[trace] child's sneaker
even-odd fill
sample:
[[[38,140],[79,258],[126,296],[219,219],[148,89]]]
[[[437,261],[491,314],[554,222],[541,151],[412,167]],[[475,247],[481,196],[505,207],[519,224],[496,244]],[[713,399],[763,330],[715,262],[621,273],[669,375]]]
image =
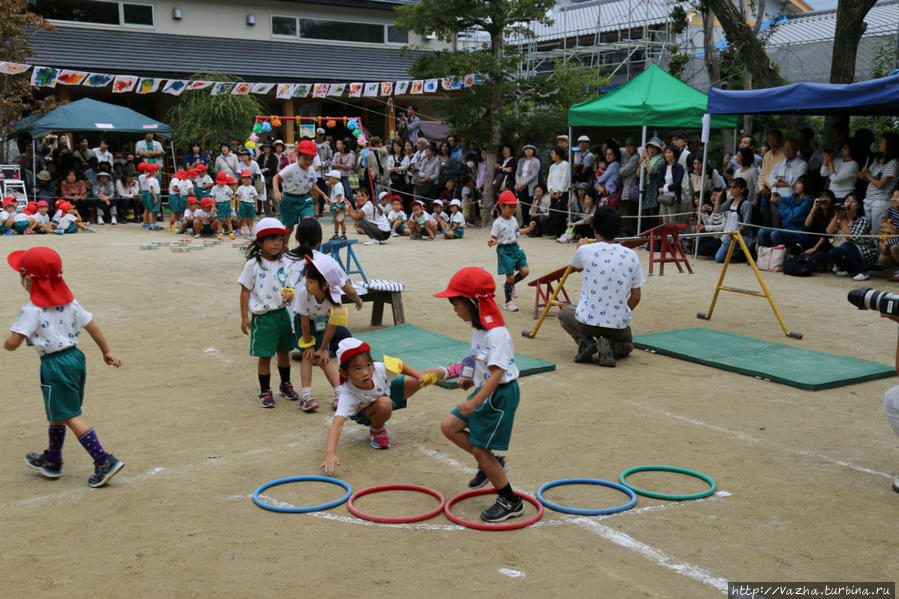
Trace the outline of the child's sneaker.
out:
[[[483,487],[489,479],[481,468],[479,467],[476,474],[468,483],[468,487],[471,489],[475,489]],[[505,461],[504,456],[494,456],[503,468],[504,473],[508,471]]]
[[[339,240],[339,236],[336,232],[330,239],[329,241],[337,241]]]
[[[223,238],[223,232],[222,234],[221,232],[217,234],[217,238],[218,240],[222,240]]]
[[[363,245],[380,245],[380,244],[379,240],[375,239],[371,239],[368,241],[363,243]]]
[[[261,407],[266,408],[275,408],[275,402],[271,390],[267,390],[259,394],[258,399]]]
[[[294,401],[299,399],[299,395],[294,389],[290,382],[282,382],[279,387],[279,391],[284,398],[290,400]]]
[[[28,453],[25,457],[25,461],[28,466],[37,470],[46,478],[55,479],[61,477],[61,461],[51,461],[46,458],[47,453],[46,451],[41,454],[37,453]]]
[[[389,449],[389,439],[387,433],[386,426],[379,431],[370,430],[371,446],[376,449]]]
[[[510,299],[510,301],[503,304],[503,308],[508,311],[512,312],[516,312],[520,310],[519,309],[516,304],[512,301]]]
[[[117,225],[117,216],[112,214],[110,224],[115,225]]]
[[[601,336],[597,338],[596,346],[599,356],[599,365],[607,367],[616,367],[616,360],[614,356],[613,348],[609,339]]]
[[[148,223],[143,223],[141,226],[142,229],[150,229],[151,225]]]
[[[101,464],[95,466],[95,471],[93,475],[89,477],[88,483],[91,488],[98,488],[106,485],[110,479],[124,467],[124,463],[111,454],[108,454],[106,460]]]
[[[522,516],[524,510],[523,503],[519,497],[516,497],[516,502],[512,503],[502,497],[498,497],[494,505],[482,512],[480,516],[483,521],[488,522],[500,522],[512,517]]]
[[[314,411],[320,407],[318,403],[311,394],[303,397],[300,401],[300,409],[305,412],[310,412]]]
[[[340,240],[342,241],[346,241],[347,239],[347,238],[346,234],[341,234],[340,236]]]
[[[232,240],[236,239],[235,238],[235,234],[232,230],[229,234],[229,238]]]
[[[102,215],[98,215],[97,218],[97,224],[100,225],[104,225],[105,223],[104,219],[103,219]]]

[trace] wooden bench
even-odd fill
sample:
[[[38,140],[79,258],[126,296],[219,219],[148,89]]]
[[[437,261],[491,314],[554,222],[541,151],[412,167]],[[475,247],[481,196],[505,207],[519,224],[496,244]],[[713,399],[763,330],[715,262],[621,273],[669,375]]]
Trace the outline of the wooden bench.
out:
[[[372,279],[361,283],[353,282],[364,304],[368,302],[373,303],[371,318],[371,326],[382,326],[384,308],[385,304],[391,304],[394,325],[404,324],[405,320],[402,293],[404,286],[400,283],[393,281],[378,279]],[[342,300],[345,305],[353,303],[349,297],[344,295]]]

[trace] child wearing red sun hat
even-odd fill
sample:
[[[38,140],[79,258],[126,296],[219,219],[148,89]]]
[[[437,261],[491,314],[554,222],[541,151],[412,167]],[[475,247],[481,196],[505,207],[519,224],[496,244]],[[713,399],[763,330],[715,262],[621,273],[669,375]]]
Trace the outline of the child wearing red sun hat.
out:
[[[505,302],[503,308],[512,312],[520,310],[512,301],[517,295],[515,291],[515,284],[528,276],[529,270],[526,255],[517,242],[521,234],[531,233],[537,221],[533,221],[526,227],[520,230],[515,214],[518,201],[512,191],[506,190],[500,194],[497,204],[500,214],[493,223],[488,243],[489,247],[496,246],[498,273],[505,276],[506,280],[504,287]]]
[[[104,486],[125,464],[103,449],[95,432],[81,416],[86,372],[84,354],[77,348],[77,337],[82,329],[87,331],[100,349],[105,363],[118,368],[122,361],[112,355],[106,340],[93,318],[74,298],[62,277],[61,257],[52,249],[43,246],[9,253],[8,264],[21,276],[21,284],[29,294],[31,300],[24,305],[4,344],[4,349],[14,352],[25,340],[35,348],[40,357],[40,381],[49,428],[49,447],[42,453],[29,453],[25,459],[27,465],[41,472],[43,476],[53,479],[61,477],[62,458],[61,453],[67,426],[94,460],[94,474],[89,477],[88,485],[95,488]]]
[[[157,214],[161,208],[161,196],[160,184],[155,174],[160,166],[156,164],[143,162],[138,165],[138,169],[144,171],[144,174],[140,175],[138,179],[141,196],[141,200],[144,208],[143,217],[143,223],[141,228],[153,230],[162,230],[156,223]]]
[[[503,457],[494,455],[495,450],[507,450],[520,394],[517,381],[519,370],[515,363],[513,343],[494,298],[495,285],[492,275],[479,267],[466,267],[454,274],[445,290],[438,293],[434,297],[448,298],[460,319],[471,324],[474,329],[471,344],[471,354],[464,359],[461,365],[451,365],[440,378],[454,378],[462,371],[458,385],[464,389],[475,387],[474,391],[445,417],[441,424],[442,433],[454,443],[474,456],[478,464],[478,470],[474,478],[468,483],[471,488],[481,487],[489,480],[500,495],[493,506],[482,512],[481,519],[487,522],[497,522],[523,514],[523,503],[513,490],[505,473],[505,461]]]
[[[216,209],[216,216],[222,228],[218,233],[218,238],[221,239],[226,228],[231,239],[235,239],[232,220],[232,202],[234,195],[231,185],[235,182],[232,178],[220,170],[216,176],[216,184],[210,191],[210,197],[214,198]]]
[[[280,217],[286,228],[288,239],[294,227],[301,219],[314,218],[314,207],[315,203],[312,196],[322,201],[327,201],[327,197],[316,185],[317,177],[313,164],[317,155],[317,148],[314,142],[307,140],[302,140],[297,147],[297,162],[285,166],[273,179],[273,197],[276,203],[280,203]]]

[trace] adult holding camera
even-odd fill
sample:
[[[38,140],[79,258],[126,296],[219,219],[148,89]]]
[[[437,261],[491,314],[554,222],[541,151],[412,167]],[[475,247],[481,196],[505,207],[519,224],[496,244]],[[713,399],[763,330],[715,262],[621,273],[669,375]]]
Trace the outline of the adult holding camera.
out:
[[[871,237],[859,237],[869,234],[870,225],[861,202],[854,193],[849,193],[841,204],[834,204],[834,216],[827,227],[827,233],[834,236],[832,242],[833,248],[827,253],[834,264],[833,271],[838,277],[854,273],[853,280],[862,281],[869,279],[868,267],[874,264],[878,256],[878,247]]]
[[[417,107],[411,103],[407,108],[406,114],[400,116],[400,121],[397,133],[402,136],[404,140],[409,141],[415,145],[420,136],[421,122],[417,114]]]
[[[815,201],[805,221],[806,229],[812,233],[821,233],[814,240],[814,245],[804,251],[808,261],[814,265],[826,260],[829,251],[833,248],[828,237],[823,234],[827,232],[827,227],[834,216],[833,206],[835,202],[834,193],[828,189],[823,191]]]
[[[796,179],[790,190],[790,195],[782,197],[778,191],[774,191],[771,196],[771,202],[775,205],[782,220],[782,228],[787,231],[764,228],[758,231],[758,245],[766,247],[781,245],[798,244],[806,247],[808,240],[808,236],[804,234],[806,227],[805,222],[814,204],[814,198],[809,187],[809,180],[807,175],[803,174]]]
[[[890,131],[882,136],[879,147],[878,157],[859,171],[858,178],[868,184],[865,197],[871,219],[872,232],[877,232],[882,216],[890,208],[889,198],[899,176],[899,134]]]

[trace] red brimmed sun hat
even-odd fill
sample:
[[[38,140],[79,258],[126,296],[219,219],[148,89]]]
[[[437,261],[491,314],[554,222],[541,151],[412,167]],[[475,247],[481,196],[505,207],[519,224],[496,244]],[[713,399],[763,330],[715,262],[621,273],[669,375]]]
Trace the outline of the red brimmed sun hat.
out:
[[[509,190],[504,190],[500,195],[497,201],[497,204],[502,205],[506,204],[511,205],[518,204],[518,201],[514,193]]]
[[[60,255],[55,251],[46,247],[34,247],[27,250],[18,250],[9,254],[7,260],[9,264],[16,272],[30,277],[32,281],[30,293],[30,301],[39,307],[48,307],[65,305],[73,301],[73,296],[62,277],[62,265]]]
[[[313,141],[307,140],[302,140],[297,146],[296,150],[298,154],[303,154],[311,156],[315,156],[317,153],[317,147]]]
[[[499,309],[494,299],[495,283],[491,274],[482,268],[472,266],[463,268],[455,273],[450,280],[445,290],[433,295],[441,298],[464,297],[477,301],[481,324],[487,329],[505,325]]]
[[[254,231],[254,235],[256,239],[259,239],[269,235],[286,235],[287,233],[285,227],[278,219],[271,217],[267,217],[260,220],[255,226]]]
[[[219,171],[216,175],[215,183],[222,185],[229,185],[234,183],[234,180],[232,178],[222,171]]]

